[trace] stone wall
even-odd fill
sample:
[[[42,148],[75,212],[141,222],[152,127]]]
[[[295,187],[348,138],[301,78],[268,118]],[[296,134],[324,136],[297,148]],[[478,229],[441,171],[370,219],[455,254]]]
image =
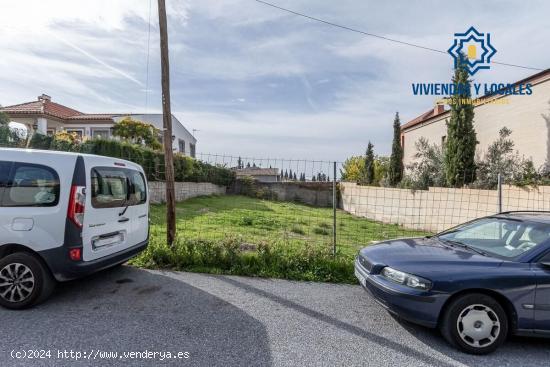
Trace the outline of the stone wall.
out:
[[[263,182],[244,180],[236,180],[229,190],[230,193],[245,195],[261,198],[283,201],[293,201],[319,207],[332,207],[332,201],[333,195],[331,182]]]
[[[217,185],[210,183],[182,182],[175,182],[175,189],[176,201],[183,201],[193,197],[217,194],[222,195],[226,193],[226,187]],[[165,182],[159,181],[148,181],[149,190],[150,203],[165,203]]]
[[[388,223],[398,224],[407,228],[438,232],[469,220],[488,215],[495,214],[498,210],[498,194],[496,190],[459,189],[445,188],[430,188],[426,190],[416,190],[363,186],[359,186],[354,183],[340,183],[341,207],[346,211],[354,215]],[[503,186],[502,193],[502,211],[525,210],[550,210],[550,186],[540,186],[536,188],[523,188],[512,186]]]

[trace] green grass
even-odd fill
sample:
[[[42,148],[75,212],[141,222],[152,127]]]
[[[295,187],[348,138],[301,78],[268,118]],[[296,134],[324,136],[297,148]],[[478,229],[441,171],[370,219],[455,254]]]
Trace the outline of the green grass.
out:
[[[176,205],[178,242],[171,251],[165,244],[165,205],[151,205],[151,243],[147,251],[134,261],[136,265],[153,268],[162,267],[193,271],[277,277],[293,279],[345,282],[353,282],[353,259],[359,249],[375,241],[406,236],[418,236],[426,233],[406,229],[393,224],[385,224],[353,216],[341,210],[337,210],[337,257],[332,257],[332,208],[318,208],[296,203],[263,200],[242,196],[210,196],[194,198]]]

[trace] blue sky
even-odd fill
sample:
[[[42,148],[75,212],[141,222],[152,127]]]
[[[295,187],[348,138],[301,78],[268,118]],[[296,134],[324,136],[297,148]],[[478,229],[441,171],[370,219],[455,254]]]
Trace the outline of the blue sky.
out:
[[[350,155],[362,154],[370,139],[378,153],[386,155],[390,151],[393,115],[399,110],[404,123],[431,108],[435,98],[412,96],[411,82],[447,82],[452,72],[452,57],[356,34],[288,14],[250,0],[168,0],[172,110],[189,130],[197,128],[198,152],[261,157],[330,160],[342,161]],[[55,101],[85,112],[159,112],[161,107],[157,2],[152,0],[149,75],[147,84],[147,53],[149,0],[86,1],[76,0],[37,1],[21,0],[5,2],[0,13],[0,104],[7,105],[33,100],[42,93],[50,94]],[[466,31],[472,25],[482,32],[490,32],[497,53],[493,60],[544,68],[550,64],[548,51],[550,3],[543,1],[473,1],[451,2],[429,1],[304,1],[272,0],[278,5],[372,33],[445,50],[452,44],[453,33]],[[493,65],[490,71],[480,71],[474,78],[476,82],[513,82],[530,75],[536,71]]]

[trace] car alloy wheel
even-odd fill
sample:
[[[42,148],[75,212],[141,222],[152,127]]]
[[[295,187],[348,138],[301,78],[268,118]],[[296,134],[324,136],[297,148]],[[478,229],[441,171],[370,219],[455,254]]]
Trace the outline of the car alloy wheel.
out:
[[[469,345],[476,348],[489,346],[497,340],[501,330],[500,321],[496,313],[488,306],[480,304],[474,304],[465,308],[461,311],[457,320],[457,327],[459,335],[464,342]]]
[[[476,293],[467,293],[456,297],[447,305],[443,311],[439,327],[442,334],[450,344],[465,352],[472,354],[479,355],[491,353],[504,343],[508,335],[509,325],[508,317],[505,310],[499,302],[494,298],[486,294]]]
[[[7,301],[12,303],[21,302],[28,298],[33,292],[35,285],[35,278],[31,269],[26,265],[19,263],[9,263],[0,270],[0,297]]]

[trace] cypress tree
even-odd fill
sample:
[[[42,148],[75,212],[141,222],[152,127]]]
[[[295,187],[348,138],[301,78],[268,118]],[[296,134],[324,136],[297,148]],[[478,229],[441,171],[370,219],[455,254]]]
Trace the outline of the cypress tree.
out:
[[[373,145],[369,140],[366,152],[364,170],[365,168],[365,184],[370,185],[373,183],[374,179],[374,158]]]
[[[390,158],[390,165],[388,175],[389,183],[391,186],[395,186],[401,181],[403,174],[403,149],[400,141],[401,137],[401,133],[400,128],[401,127],[400,120],[398,112],[396,112],[393,125],[393,135],[392,152]]]
[[[451,106],[450,119],[446,121],[447,129],[447,137],[444,149],[445,153],[444,161],[447,185],[453,187],[465,185],[474,181],[476,168],[475,161],[475,154],[476,146],[478,142],[473,124],[474,114],[474,107],[471,100],[471,82],[468,78],[468,71],[464,60],[466,56],[462,55],[461,60],[457,63],[452,80],[458,92],[451,96]]]

